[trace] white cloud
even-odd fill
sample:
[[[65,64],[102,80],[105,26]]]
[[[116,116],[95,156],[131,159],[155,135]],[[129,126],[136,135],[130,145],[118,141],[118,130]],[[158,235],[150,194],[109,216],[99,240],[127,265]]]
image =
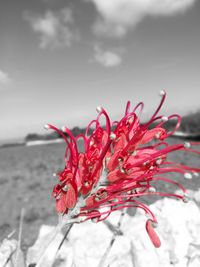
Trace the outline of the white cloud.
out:
[[[24,14],[24,18],[29,22],[33,30],[40,35],[40,47],[43,48],[51,47],[52,48],[64,46],[70,46],[72,42],[78,40],[79,36],[77,31],[74,27],[74,22],[72,13],[71,9],[67,8],[64,8],[57,12],[47,11],[44,15],[44,16],[29,14],[31,13],[27,12]]]
[[[1,70],[0,71],[0,84],[4,85],[8,85],[11,81],[11,80],[8,74],[5,72]]]
[[[97,9],[99,16],[94,25],[93,29],[95,34],[101,34],[111,36],[121,37],[125,35],[128,29],[137,25],[141,20],[147,16],[169,16],[178,14],[183,13],[194,4],[197,0],[87,0],[93,2]]]
[[[109,51],[103,51],[99,46],[95,46],[94,49],[94,57],[93,61],[94,61],[102,65],[103,66],[108,68],[115,67],[121,64],[122,60],[119,54]]]

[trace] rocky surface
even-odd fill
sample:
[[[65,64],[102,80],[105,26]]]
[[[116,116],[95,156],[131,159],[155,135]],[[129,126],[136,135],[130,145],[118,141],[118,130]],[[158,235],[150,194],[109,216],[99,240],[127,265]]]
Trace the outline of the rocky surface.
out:
[[[127,267],[131,266],[138,267],[160,267],[158,266],[167,267],[173,266],[180,267],[200,267],[200,207],[196,204],[200,197],[200,191],[192,196],[194,200],[187,203],[167,198],[158,201],[150,206],[151,210],[155,213],[159,223],[156,229],[162,243],[161,247],[157,249],[153,246],[146,232],[145,227],[146,216],[139,209],[136,213],[134,217],[130,217],[127,213],[124,217],[121,227],[122,235],[117,236],[109,254],[103,266],[118,267]],[[113,235],[113,233],[105,223],[100,223],[86,222],[78,225],[74,225],[69,234],[61,249],[57,255],[56,266],[62,267],[75,266],[79,267],[84,266],[99,266],[99,263],[107,248]],[[40,252],[45,240],[49,239],[56,228],[52,226],[43,225],[40,230],[39,236],[34,246],[29,249],[27,257],[28,264],[35,263],[38,258],[38,253]],[[59,233],[54,241],[48,249],[41,266],[45,267],[49,266],[50,261],[54,257],[56,249],[61,240],[63,235]],[[109,217],[109,222],[116,225],[119,219],[120,213],[116,212]]]
[[[18,246],[18,242],[14,239],[4,239],[2,243],[0,245],[0,266],[3,267],[12,267],[14,266],[25,267],[25,263],[24,256],[21,250]]]

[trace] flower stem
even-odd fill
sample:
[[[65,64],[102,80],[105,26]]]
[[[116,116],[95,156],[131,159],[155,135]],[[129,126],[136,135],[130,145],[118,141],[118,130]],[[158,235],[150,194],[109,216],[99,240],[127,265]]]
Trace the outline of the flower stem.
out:
[[[67,226],[67,229],[64,236],[63,237],[63,238],[60,243],[54,257],[54,259],[52,263],[52,266],[55,261],[57,256],[57,255],[63,244],[65,240],[66,240],[69,233],[73,225],[74,224],[71,224]]]
[[[115,243],[117,235],[121,232],[120,229],[124,215],[125,215],[125,210],[122,210],[118,223],[111,240],[109,244],[100,261],[98,265],[98,267],[104,267],[108,256],[114,243]]]

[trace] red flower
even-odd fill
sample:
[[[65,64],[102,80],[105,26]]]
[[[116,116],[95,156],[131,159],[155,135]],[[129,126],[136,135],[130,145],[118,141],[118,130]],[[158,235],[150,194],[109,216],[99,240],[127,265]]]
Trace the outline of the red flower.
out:
[[[161,101],[157,109],[148,122],[144,123],[140,123],[140,115],[144,105],[141,101],[131,112],[130,107],[130,102],[127,103],[125,114],[121,120],[111,123],[106,111],[102,108],[97,108],[98,114],[97,118],[88,125],[85,135],[73,136],[69,129],[65,127],[62,131],[53,126],[48,123],[47,127],[57,131],[65,140],[67,145],[65,156],[66,164],[64,170],[58,174],[59,183],[53,188],[53,195],[56,199],[56,206],[57,212],[64,214],[68,214],[69,218],[82,218],[82,221],[93,219],[97,221],[105,220],[109,216],[111,212],[122,209],[126,207],[139,207],[152,217],[146,222],[146,230],[155,247],[160,247],[160,241],[153,227],[157,222],[155,217],[148,207],[138,200],[138,197],[148,195],[170,196],[187,201],[186,191],[180,184],[164,177],[163,174],[171,172],[176,172],[185,175],[186,178],[196,173],[200,173],[200,168],[195,168],[173,162],[167,160],[168,154],[174,151],[181,150],[200,154],[199,152],[189,147],[198,143],[190,143],[170,145],[164,140],[175,132],[180,125],[181,120],[180,116],[176,114],[166,117],[158,115],[166,96],[165,92],[161,91]],[[176,185],[184,193],[180,194],[161,192],[157,192],[154,186],[159,180]],[[168,133],[164,126],[165,122],[173,118],[177,118],[177,124],[174,130]],[[77,143],[79,139],[83,139],[84,145],[84,152],[79,152]],[[100,125],[100,118],[105,117],[105,127]],[[93,126],[92,134],[88,134]]]

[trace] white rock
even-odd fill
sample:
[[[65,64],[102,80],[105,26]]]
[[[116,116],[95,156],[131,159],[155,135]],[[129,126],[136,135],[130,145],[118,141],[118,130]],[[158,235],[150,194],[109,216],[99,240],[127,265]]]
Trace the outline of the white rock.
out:
[[[84,223],[75,225],[69,235],[70,240],[73,245],[74,256],[74,260],[75,266],[97,266],[99,261],[110,241],[112,237],[112,233],[109,230],[104,223],[100,222],[98,223],[94,223],[89,221]]]
[[[198,244],[190,243],[189,246],[187,255],[188,265],[190,267],[199,267],[200,265],[200,244]]]
[[[158,221],[158,226],[155,230],[158,234],[161,240],[162,244],[159,249],[154,248],[146,232],[145,225],[147,219],[142,210],[137,211],[134,217],[130,217],[129,215],[125,215],[121,226],[122,236],[117,236],[106,261],[105,266],[116,267],[127,267],[131,266],[144,267],[168,267],[172,266],[181,267],[200,267],[200,208],[192,201],[186,204],[181,201],[166,198],[156,202],[149,207],[155,214]],[[59,257],[63,257],[63,261],[65,265],[55,265],[58,266],[70,266],[74,264],[77,267],[87,266],[88,267],[97,267],[101,259],[108,247],[112,238],[113,233],[103,222],[95,223],[89,221],[87,222],[74,225],[68,236],[69,240],[64,243]],[[28,256],[29,263],[31,254],[32,260],[38,259],[38,255],[36,251],[40,250],[48,235],[48,232],[52,232],[55,228],[42,227],[39,239],[36,243],[37,245],[34,252],[30,250]],[[48,253],[47,261],[50,261],[54,251],[62,238],[62,233],[50,249]],[[120,212],[116,212],[111,214],[108,220],[112,224],[117,225],[120,216]],[[46,235],[41,233],[46,229]],[[41,265],[45,267],[49,265]]]
[[[187,267],[199,267],[200,265],[200,258],[199,257],[195,257],[195,258],[189,260]]]
[[[15,266],[25,267],[24,262],[24,257],[22,252],[19,248],[17,253],[16,253],[17,249],[17,241],[13,239],[4,239],[0,245],[0,266],[9,267],[13,267],[13,263],[15,263]],[[16,255],[17,254],[17,258],[16,260]]]
[[[191,190],[187,190],[187,192],[190,198],[197,202],[198,203],[200,203],[200,189],[196,191]]]
[[[158,201],[149,207],[156,215],[159,224],[156,230],[160,237],[162,244],[161,248],[155,249],[151,243],[147,235],[144,227],[145,223],[142,214],[136,213],[136,216],[132,218],[126,218],[122,228],[125,235],[128,235],[134,244],[136,262],[136,266],[142,267],[145,266],[164,266],[169,267],[171,262],[177,266],[186,267],[188,250],[190,243],[200,244],[200,240],[197,239],[200,235],[200,213],[198,207],[194,202],[190,202],[187,204],[171,199],[165,198],[165,199]]]
[[[43,260],[41,261],[40,266],[43,267],[51,267],[53,262],[55,258],[55,254],[63,238],[63,233],[59,232],[55,235],[56,228],[52,226],[44,225],[40,228],[40,229],[38,238],[34,245],[30,247],[27,253],[27,265],[37,263],[43,254],[44,254]],[[73,255],[72,246],[70,242],[64,241],[64,243],[56,257],[56,266],[63,267],[71,267],[73,262]],[[48,248],[45,252],[45,249],[48,245],[48,247]],[[53,239],[53,242],[49,242]],[[50,243],[50,244],[49,247],[48,244]]]

